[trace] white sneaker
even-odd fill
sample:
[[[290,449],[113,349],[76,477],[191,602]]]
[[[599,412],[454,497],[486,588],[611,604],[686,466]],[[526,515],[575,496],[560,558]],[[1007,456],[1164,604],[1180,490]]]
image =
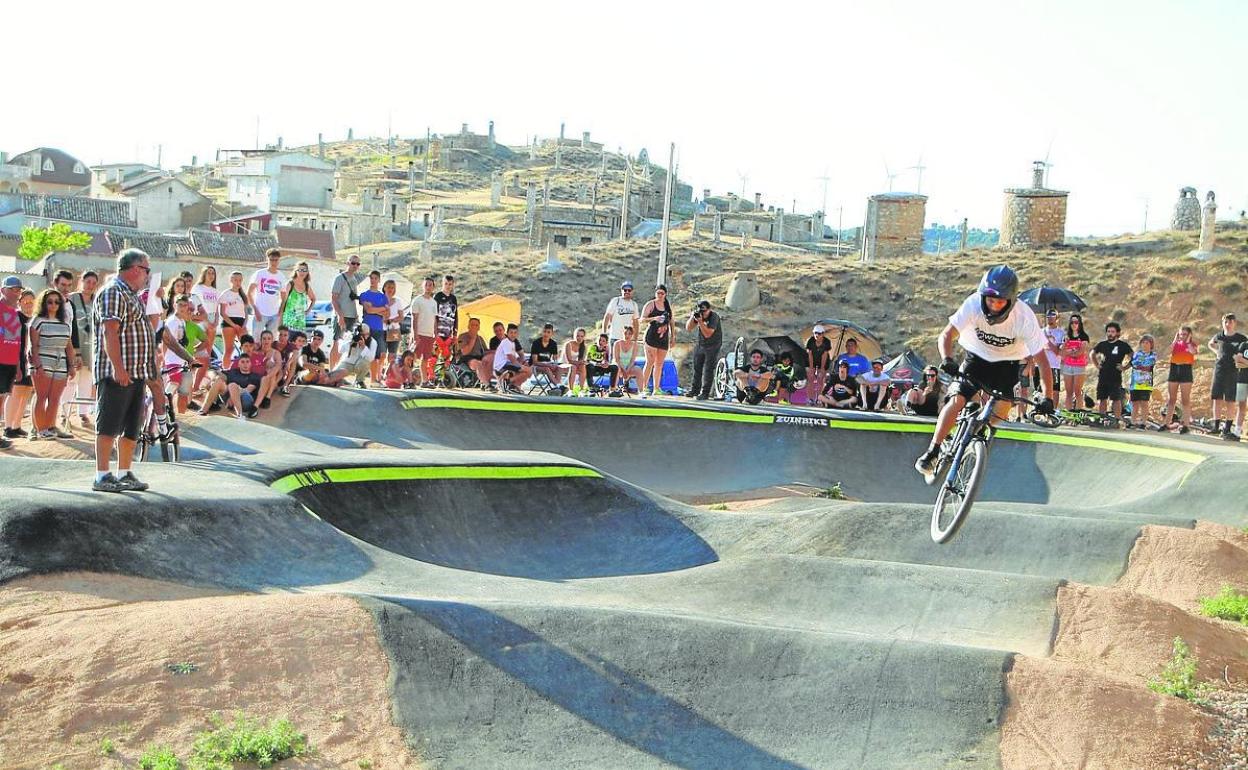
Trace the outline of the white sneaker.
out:
[[[54,440],[58,438],[57,434],[54,430],[50,429],[45,429],[39,432],[39,438],[42,440]]]
[[[245,415],[240,413],[241,414],[236,415],[236,419],[241,422],[246,422],[247,420],[246,416]]]

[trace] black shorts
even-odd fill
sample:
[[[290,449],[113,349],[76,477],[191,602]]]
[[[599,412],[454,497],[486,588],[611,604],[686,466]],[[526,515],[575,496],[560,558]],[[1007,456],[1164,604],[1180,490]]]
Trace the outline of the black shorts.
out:
[[[929,396],[917,404],[912,404],[911,409],[916,415],[934,417],[938,415],[940,410],[940,399],[933,394]]]
[[[1117,379],[1108,378],[1102,375],[1098,377],[1096,392],[1096,398],[1098,401],[1105,400],[1118,401],[1122,400],[1123,394],[1123,388],[1120,375]]]
[[[246,317],[229,317],[230,321],[234,324],[238,326],[242,329],[241,333],[246,333]]]
[[[1237,374],[1235,368],[1227,368],[1219,369],[1215,368],[1211,390],[1211,400],[1237,401]]]
[[[1179,384],[1185,384],[1194,382],[1193,373],[1193,364],[1171,364],[1169,368],[1168,378],[1168,382]]]
[[[1060,366],[1051,368],[1052,382],[1054,395],[1059,393],[1061,388],[1061,375]],[[1040,391],[1042,387],[1040,371],[1039,367],[1032,368],[1032,386],[1034,390]]]
[[[358,322],[357,318],[343,318],[343,324],[339,324],[336,316],[333,325],[333,333],[335,342],[343,338],[347,334],[353,331]]]
[[[1153,392],[1152,390],[1132,389],[1130,392],[1130,400],[1132,403],[1141,402],[1146,402],[1151,400]]]
[[[501,374],[504,372],[517,373],[521,371],[521,367],[514,363],[509,363],[504,364],[499,370],[497,374]]]
[[[991,362],[968,353],[962,365],[961,370],[988,388],[1004,394],[1012,394],[1019,379],[1020,362],[1015,360]],[[956,392],[969,399],[977,395],[981,391],[979,387],[964,379],[958,381]]]
[[[5,364],[0,364],[0,395],[6,395],[10,393],[18,375],[18,368],[16,364],[7,365]]]
[[[127,386],[123,386],[110,378],[106,378],[97,384],[96,411],[96,434],[104,436],[123,436],[130,440],[137,440],[141,428],[146,384],[142,380],[133,381]]]
[[[385,344],[388,355],[393,358],[393,357],[397,356],[401,340],[386,340]]]
[[[602,366],[594,364],[588,364],[586,368],[587,377],[592,379],[604,375],[610,375],[614,376],[618,372],[618,368],[614,363],[607,366]]]

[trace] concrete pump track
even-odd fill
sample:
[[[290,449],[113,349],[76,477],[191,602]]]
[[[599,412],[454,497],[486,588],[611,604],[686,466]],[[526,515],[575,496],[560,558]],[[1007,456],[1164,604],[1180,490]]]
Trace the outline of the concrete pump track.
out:
[[[153,491],[142,495],[84,495],[85,463],[0,459],[0,476],[21,489],[0,501],[0,581],[46,572],[88,570],[248,590],[333,592],[358,596],[371,613],[390,663],[394,719],[429,767],[936,768],[999,768],[999,742],[1008,699],[1004,682],[1018,655],[1048,656],[1057,631],[1056,594],[1067,581],[1106,586],[1118,579],[1145,524],[1191,528],[1197,518],[1243,526],[1246,466],[1240,451],[1167,437],[1012,429],[994,443],[987,482],[967,525],[952,543],[938,547],[927,537],[931,492],[908,466],[932,430],[930,422],[790,408],[749,408],[670,401],[537,399],[433,393],[303,389],[285,411],[279,427],[214,418],[186,432],[182,464],[145,466]],[[838,481],[851,502],[797,496],[743,511],[706,510],[683,502],[781,485],[828,486]]]

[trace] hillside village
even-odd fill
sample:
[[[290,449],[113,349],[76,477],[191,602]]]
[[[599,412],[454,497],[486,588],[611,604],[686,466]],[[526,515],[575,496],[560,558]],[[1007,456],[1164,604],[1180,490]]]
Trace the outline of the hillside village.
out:
[[[90,166],[61,149],[39,148],[13,155],[0,151],[0,273],[44,272],[51,266],[105,269],[126,245],[143,248],[167,271],[205,264],[252,266],[269,247],[281,247],[286,259],[311,261],[314,284],[327,289],[344,251],[357,253],[401,282],[403,291],[427,273],[453,272],[466,300],[497,292],[521,300],[525,338],[549,321],[563,333],[599,322],[604,304],[625,277],[645,286],[657,272],[668,169],[644,148],[633,154],[566,127],[510,145],[499,140],[492,121],[482,133],[463,123],[457,131],[414,137],[320,139],[314,146],[286,147],[281,139],[261,149],[225,150],[173,170],[131,161]],[[815,318],[845,318],[873,331],[891,355],[909,348],[929,358],[935,355],[933,339],[950,307],[969,291],[984,265],[1010,260],[1029,285],[1063,285],[1085,296],[1093,329],[1110,319],[1122,321],[1129,337],[1146,331],[1167,340],[1177,322],[1192,322],[1201,336],[1212,332],[1219,314],[1244,303],[1248,234],[1241,222],[1216,221],[1216,200],[1182,188],[1168,230],[1110,239],[1069,239],[1065,231],[1067,192],[1047,188],[1044,163],[1035,163],[1030,186],[1006,189],[997,246],[984,248],[985,233],[961,224],[962,241],[927,230],[925,195],[890,191],[869,197],[864,223],[839,231],[821,213],[790,211],[761,192],[700,190],[673,174],[668,272],[672,303],[682,312],[704,296],[722,308],[729,339],[786,333],[800,340]],[[51,254],[31,264],[16,257],[23,229],[57,223],[88,235],[91,243],[77,254]],[[757,283],[758,293],[725,304],[734,277]]]

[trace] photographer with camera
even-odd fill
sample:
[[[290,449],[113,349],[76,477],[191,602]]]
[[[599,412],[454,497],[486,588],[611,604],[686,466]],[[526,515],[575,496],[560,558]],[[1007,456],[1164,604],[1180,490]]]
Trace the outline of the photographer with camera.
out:
[[[371,364],[376,357],[377,346],[371,335],[369,327],[363,324],[358,324],[352,329],[350,337],[342,340],[334,352],[338,354],[339,362],[331,367],[326,383],[331,386],[338,386],[353,374],[356,378],[357,386],[366,387],[364,380],[368,376]]]
[[[337,366],[341,354],[340,350],[341,344],[356,327],[359,319],[358,303],[359,299],[356,289],[363,277],[357,275],[360,265],[359,256],[351,256],[348,261],[346,270],[341,272],[335,277],[331,289],[331,304],[334,314],[334,345],[331,351],[331,368]]]
[[[693,380],[687,395],[701,401],[709,398],[723,337],[720,317],[711,308],[711,303],[706,299],[701,299],[687,320],[685,327],[687,331],[697,331],[693,356]]]

